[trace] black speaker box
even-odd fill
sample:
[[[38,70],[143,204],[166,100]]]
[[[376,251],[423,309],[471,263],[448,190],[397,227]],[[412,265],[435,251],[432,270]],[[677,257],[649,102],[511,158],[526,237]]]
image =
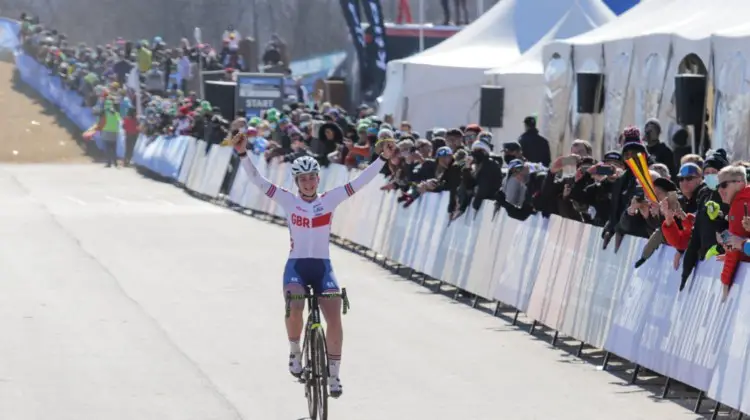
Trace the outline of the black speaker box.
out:
[[[675,76],[675,103],[677,122],[682,125],[687,125],[702,126],[703,122],[706,98],[706,76],[698,74],[684,74]]]
[[[602,112],[604,107],[605,89],[604,83],[605,79],[604,74],[598,73],[577,73],[577,112],[580,114],[598,114]]]
[[[206,98],[205,99],[210,102],[212,106],[217,106],[221,109],[221,113],[224,118],[230,121],[234,120],[235,116],[236,85],[234,82],[216,81],[206,81],[205,83],[204,90]]]
[[[504,104],[504,87],[488,86],[482,86],[480,96],[480,108],[479,125],[483,127],[498,128],[503,128]]]

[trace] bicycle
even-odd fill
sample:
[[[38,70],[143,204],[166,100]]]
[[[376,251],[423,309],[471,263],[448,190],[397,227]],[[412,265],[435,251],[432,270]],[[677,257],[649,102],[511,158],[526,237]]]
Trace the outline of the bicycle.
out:
[[[328,409],[328,363],[325,333],[321,321],[320,310],[318,304],[318,298],[325,298],[340,297],[342,301],[342,311],[344,315],[349,311],[349,304],[346,289],[342,288],[340,293],[315,294],[312,286],[306,286],[307,292],[303,295],[293,295],[287,290],[286,297],[286,318],[290,316],[292,300],[307,300],[308,315],[304,332],[303,351],[303,369],[299,381],[305,384],[305,394],[308,404],[310,420],[327,420]]]

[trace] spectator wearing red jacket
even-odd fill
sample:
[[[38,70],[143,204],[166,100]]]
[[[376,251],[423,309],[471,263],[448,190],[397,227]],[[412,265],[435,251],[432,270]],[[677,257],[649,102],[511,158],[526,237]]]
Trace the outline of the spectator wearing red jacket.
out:
[[[750,205],[750,187],[747,186],[747,178],[746,169],[741,166],[730,166],[723,169],[719,172],[719,183],[718,188],[722,201],[730,205],[729,213],[727,217],[729,233],[737,237],[746,238],[750,237],[750,232],[743,227],[742,221],[747,212]],[[742,250],[734,249],[727,249],[724,261],[723,269],[721,275],[721,281],[724,285],[723,300],[727,297],[737,269],[738,264],[742,261],[750,261],[743,254]]]
[[[662,225],[662,232],[667,243],[682,253],[687,249],[695,222],[696,218],[697,206],[697,191],[703,181],[703,171],[697,164],[688,162],[682,165],[678,173],[679,190],[681,195],[680,200],[681,211],[670,210],[666,202],[662,201],[661,210],[665,219]],[[678,223],[674,222],[677,219],[681,221]]]
[[[669,209],[668,200],[665,199],[660,201],[660,207],[664,220],[661,227],[662,232],[666,242],[671,246],[681,252],[687,249],[695,219],[694,213],[685,213],[684,206],[679,210]],[[661,178],[654,181],[654,183],[667,181],[675,188],[671,189],[664,187],[667,192],[677,191],[676,186],[670,181]],[[654,185],[658,188],[660,186]]]

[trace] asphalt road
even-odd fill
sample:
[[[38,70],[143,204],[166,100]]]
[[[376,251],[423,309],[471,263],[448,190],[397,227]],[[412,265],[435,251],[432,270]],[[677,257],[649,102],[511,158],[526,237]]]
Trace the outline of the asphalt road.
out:
[[[287,372],[287,345],[283,324],[281,277],[289,242],[285,228],[246,217],[192,198],[173,186],[145,179],[131,170],[105,169],[97,165],[0,166],[0,351],[0,417],[15,420],[121,420],[301,419],[308,416],[302,388]],[[497,319],[396,277],[368,260],[333,246],[332,257],[339,279],[351,293],[352,310],[345,318],[345,342],[342,371],[346,394],[331,405],[331,420],[410,419],[533,419],[578,420],[693,419],[697,416],[674,403],[655,400],[639,388],[623,386],[618,379],[547,345]]]

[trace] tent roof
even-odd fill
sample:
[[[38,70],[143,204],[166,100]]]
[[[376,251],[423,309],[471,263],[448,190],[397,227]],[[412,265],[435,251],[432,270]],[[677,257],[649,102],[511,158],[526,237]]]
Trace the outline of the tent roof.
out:
[[[675,10],[680,10],[680,5],[685,3],[685,0],[652,0],[641,2],[614,20],[588,32],[565,40],[564,42],[568,44],[594,44],[624,38],[631,38],[646,32],[652,32],[649,30],[655,26],[660,26],[672,19]],[[669,17],[665,21],[665,16]]]
[[[477,20],[449,39],[429,49],[402,60],[406,63],[424,64],[451,67],[459,67],[485,69],[501,66],[518,58],[549,33],[551,28],[559,26],[555,32],[558,37],[572,36],[583,31],[576,25],[583,25],[587,29],[601,24],[614,18],[614,14],[599,0],[500,0],[496,5]],[[572,10],[576,10],[576,18],[569,22],[564,19]]]
[[[545,34],[543,38],[524,54],[522,57],[511,64],[495,68],[486,72],[485,75],[504,74],[541,74],[543,69],[542,60],[544,46],[549,42],[556,39],[564,38],[572,34],[576,34],[583,33],[613,20],[616,18],[613,13],[611,16],[591,16],[587,12],[580,4],[576,3],[569,11],[565,13],[557,23]]]

